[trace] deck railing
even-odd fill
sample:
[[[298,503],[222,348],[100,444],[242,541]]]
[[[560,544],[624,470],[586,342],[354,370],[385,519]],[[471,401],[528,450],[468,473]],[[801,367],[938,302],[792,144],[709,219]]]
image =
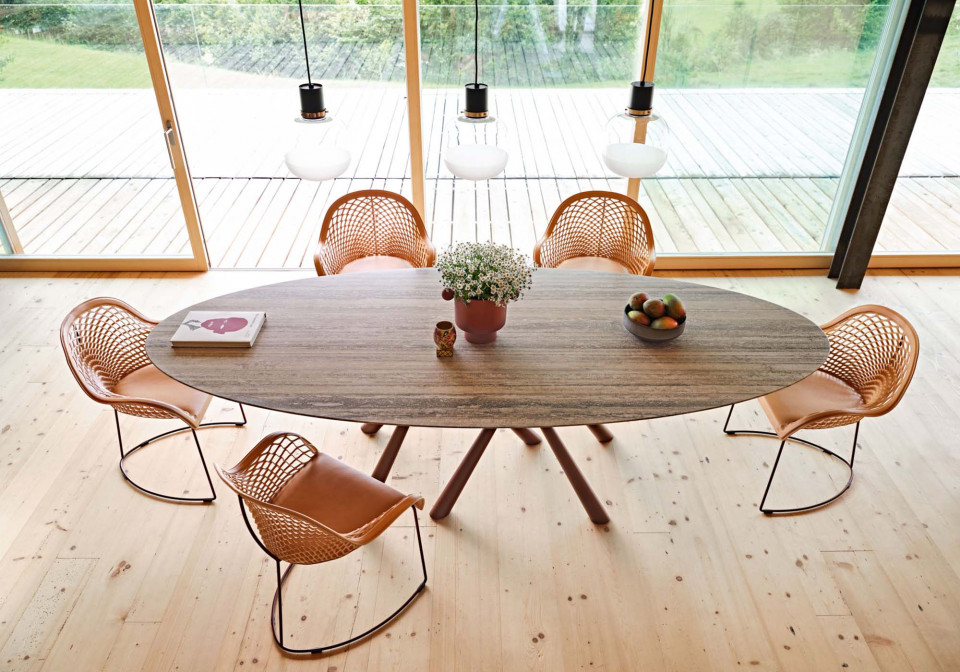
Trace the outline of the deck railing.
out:
[[[888,8],[886,3],[791,4],[784,2],[666,3],[657,64],[657,84],[669,88],[768,87],[861,87],[869,73]],[[642,5],[585,3],[546,5],[515,1],[481,6],[481,69],[483,81],[498,87],[572,87],[620,85],[636,76],[642,39]],[[200,66],[274,77],[303,78],[297,4],[158,4],[154,7],[168,58]],[[325,79],[371,81],[403,81],[401,5],[395,4],[307,4],[305,13],[316,76]],[[0,4],[0,87],[30,57],[21,44],[28,39],[119,54],[139,51],[139,36],[132,4]],[[458,86],[472,78],[472,5],[421,3],[422,78],[425,86]],[[938,83],[955,86],[960,80],[960,18],[955,17],[944,50],[945,57],[959,64],[946,74],[958,81]]]

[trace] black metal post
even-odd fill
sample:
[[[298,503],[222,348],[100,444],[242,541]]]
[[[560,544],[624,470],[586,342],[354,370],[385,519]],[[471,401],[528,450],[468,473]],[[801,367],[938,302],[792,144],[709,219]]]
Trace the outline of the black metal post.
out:
[[[828,276],[838,278],[837,289],[855,289],[861,286],[927,88],[955,5],[955,0],[912,0],[881,99],[876,120],[870,134]]]

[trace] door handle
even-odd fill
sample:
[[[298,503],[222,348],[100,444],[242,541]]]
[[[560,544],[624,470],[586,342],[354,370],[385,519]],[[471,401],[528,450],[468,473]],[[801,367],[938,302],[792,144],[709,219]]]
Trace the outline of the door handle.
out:
[[[164,138],[168,155],[169,162],[172,170],[176,171],[173,153],[173,147],[175,146],[176,142],[173,126],[171,120],[166,120],[165,123]]]

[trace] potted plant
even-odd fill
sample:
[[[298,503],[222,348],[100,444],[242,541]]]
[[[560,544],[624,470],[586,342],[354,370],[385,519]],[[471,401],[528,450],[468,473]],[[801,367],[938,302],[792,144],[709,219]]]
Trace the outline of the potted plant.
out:
[[[531,285],[533,268],[523,254],[507,246],[493,243],[475,243],[465,242],[456,245],[441,253],[435,265],[440,273],[444,300],[455,300],[455,323],[470,343],[489,343],[496,339],[497,331],[505,325],[507,303],[519,299]]]

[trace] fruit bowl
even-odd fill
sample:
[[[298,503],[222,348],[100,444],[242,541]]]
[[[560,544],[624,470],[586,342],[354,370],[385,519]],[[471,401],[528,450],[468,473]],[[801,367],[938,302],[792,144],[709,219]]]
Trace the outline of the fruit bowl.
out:
[[[680,321],[678,326],[672,329],[657,329],[634,322],[628,317],[628,313],[631,309],[628,303],[624,309],[622,317],[624,328],[639,339],[649,342],[665,342],[675,339],[683,333],[686,321],[685,317]]]

